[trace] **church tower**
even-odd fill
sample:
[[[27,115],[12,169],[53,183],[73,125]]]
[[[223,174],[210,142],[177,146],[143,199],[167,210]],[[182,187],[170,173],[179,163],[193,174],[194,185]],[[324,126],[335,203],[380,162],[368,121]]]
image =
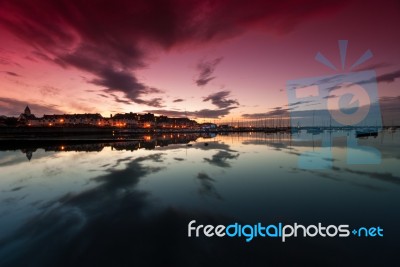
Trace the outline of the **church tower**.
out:
[[[31,115],[31,111],[29,107],[30,106],[26,106],[24,113],[25,115],[30,116]]]

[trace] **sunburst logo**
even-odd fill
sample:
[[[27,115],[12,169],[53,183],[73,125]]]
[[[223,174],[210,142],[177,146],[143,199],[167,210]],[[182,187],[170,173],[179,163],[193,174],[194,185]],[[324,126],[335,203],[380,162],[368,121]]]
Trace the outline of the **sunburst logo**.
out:
[[[348,40],[338,40],[340,55],[342,71],[343,70],[345,69],[346,61],[347,50],[348,44]],[[372,51],[368,49],[362,56],[360,56],[358,60],[350,67],[350,71],[362,64],[373,57]],[[338,69],[332,64],[330,60],[329,60],[320,52],[318,52],[315,57],[315,60],[334,70]]]
[[[327,107],[333,119],[343,125],[354,125],[363,121],[368,114],[371,103],[371,100],[368,94],[363,87],[356,83],[345,82],[342,84],[338,84],[336,90],[330,90],[327,99]],[[346,40],[338,40],[342,70],[345,70],[348,41]],[[372,51],[368,49],[350,68],[350,71],[362,64],[373,57]],[[315,60],[334,70],[338,70],[322,53],[318,52],[316,55]]]
[[[322,139],[322,146],[319,151],[307,152],[300,156],[299,162],[300,167],[321,169],[332,167],[332,161],[322,160],[332,158],[331,144],[334,137],[346,136],[348,140],[347,159],[348,164],[376,164],[380,162],[380,152],[373,148],[357,146],[357,134],[363,134],[368,135],[372,134],[376,135],[382,127],[382,121],[379,103],[376,75],[375,70],[353,71],[359,66],[373,57],[371,50],[366,51],[347,69],[346,62],[348,40],[338,40],[342,72],[320,77],[312,77],[288,81],[287,86],[288,104],[292,128],[292,133],[296,133],[300,139],[309,140]],[[331,61],[320,52],[315,55],[315,60],[335,71],[339,70]],[[306,133],[299,135],[299,129]],[[324,134],[329,131],[329,135]]]

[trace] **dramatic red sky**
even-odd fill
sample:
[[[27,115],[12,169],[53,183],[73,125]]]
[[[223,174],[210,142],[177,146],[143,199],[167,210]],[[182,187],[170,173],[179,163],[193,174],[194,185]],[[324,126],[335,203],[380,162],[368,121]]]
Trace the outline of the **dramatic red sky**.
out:
[[[193,118],[221,118],[225,119],[248,118],[277,113],[288,104],[285,88],[287,80],[326,75],[332,75],[341,71],[338,40],[348,40],[347,67],[352,64],[369,48],[374,56],[356,70],[373,69],[377,72],[379,94],[384,112],[398,111],[400,76],[400,1],[290,1],[169,0],[160,1],[136,0],[119,1],[35,0],[0,1],[0,115],[18,115],[28,103],[34,114],[41,116],[45,113],[100,113],[105,116],[119,112],[151,112],[173,116],[187,115]],[[316,52],[321,52],[339,69],[335,71],[314,60]]]

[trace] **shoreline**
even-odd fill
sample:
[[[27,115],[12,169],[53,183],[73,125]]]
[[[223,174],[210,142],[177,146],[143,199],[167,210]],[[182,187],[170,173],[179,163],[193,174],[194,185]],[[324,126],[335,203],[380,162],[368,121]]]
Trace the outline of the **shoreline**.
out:
[[[60,127],[0,127],[0,142],[15,141],[93,141],[108,141],[112,142],[120,140],[136,140],[143,139],[143,136],[168,134],[175,135],[185,134],[194,135],[213,136],[219,134],[224,135],[238,133],[249,133],[254,132],[270,134],[280,133],[287,134],[295,134],[301,131],[305,131],[312,134],[317,134],[326,131],[359,131],[368,130],[373,131],[368,127],[309,127],[304,127],[300,129],[288,127],[274,128],[266,128],[262,127],[256,128],[248,128],[248,127],[228,129],[154,129],[132,128],[107,128],[85,127],[78,127],[74,128]],[[374,132],[389,130],[393,132],[397,130],[397,127],[383,127],[380,129],[376,128]]]
[[[241,132],[269,132],[273,133],[276,132],[287,131],[291,129],[290,127],[274,128],[252,128],[246,127],[235,129],[178,129],[170,128],[162,129],[158,128],[154,129],[136,128],[116,128],[108,127],[106,128],[92,127],[26,127],[5,127],[0,129],[0,136],[11,135],[41,134],[46,135],[51,135],[55,134],[64,135],[87,134],[94,134],[98,135],[107,134],[151,134],[174,133],[178,134],[183,133],[200,133],[198,134],[207,133],[218,133]]]

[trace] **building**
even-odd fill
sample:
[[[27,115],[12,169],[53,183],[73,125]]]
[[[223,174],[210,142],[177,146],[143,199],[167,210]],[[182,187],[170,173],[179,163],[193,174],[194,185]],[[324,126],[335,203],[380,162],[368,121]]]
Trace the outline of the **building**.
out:
[[[197,127],[197,122],[188,118],[170,118],[166,116],[160,116],[156,118],[156,127],[159,128],[190,128]]]
[[[40,118],[35,117],[31,112],[28,106],[27,106],[19,118],[19,123],[23,125],[35,127],[112,127],[135,128],[158,128],[175,129],[194,128],[198,128],[197,122],[188,118],[170,118],[166,116],[156,116],[150,113],[145,114],[129,113],[110,115],[110,118],[104,118],[100,113],[92,114],[88,113],[84,114],[62,114],[44,115]]]
[[[109,126],[118,127],[125,127],[134,128],[139,126],[140,115],[131,112],[129,113],[112,115],[111,114],[109,119],[108,117],[108,124]]]
[[[71,127],[78,126],[106,126],[108,122],[101,115],[97,113],[98,114],[71,114],[55,115],[57,114],[51,115],[45,115],[41,118],[33,118],[28,121],[28,126],[55,127],[67,126]]]
[[[18,122],[21,124],[29,124],[29,121],[34,120],[36,119],[35,115],[31,113],[29,106],[26,106],[26,107],[23,113],[22,112],[18,118]]]

